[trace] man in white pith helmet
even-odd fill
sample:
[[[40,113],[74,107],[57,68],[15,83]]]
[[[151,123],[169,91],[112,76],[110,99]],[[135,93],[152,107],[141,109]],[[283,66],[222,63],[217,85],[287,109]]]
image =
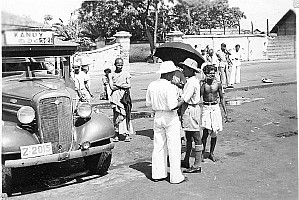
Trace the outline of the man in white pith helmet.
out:
[[[184,177],[181,171],[180,165],[181,155],[181,146],[180,129],[181,125],[177,111],[177,108],[183,103],[178,98],[177,88],[171,81],[173,77],[173,74],[177,69],[172,61],[166,61],[160,64],[160,69],[156,72],[161,74],[160,79],[154,81],[149,84],[146,94],[146,105],[151,107],[155,113],[154,122],[154,148],[152,154],[152,178],[155,182],[167,179],[167,150],[169,155],[170,169],[170,183],[177,184],[187,181],[187,178]]]

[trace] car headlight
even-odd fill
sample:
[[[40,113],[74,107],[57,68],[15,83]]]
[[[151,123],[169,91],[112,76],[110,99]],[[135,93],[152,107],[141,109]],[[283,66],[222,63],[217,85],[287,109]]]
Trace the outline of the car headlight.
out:
[[[29,124],[30,123],[34,120],[35,116],[35,112],[33,108],[29,106],[24,106],[20,108],[17,113],[17,117],[20,122],[25,124]]]
[[[85,118],[89,117],[91,115],[92,111],[92,107],[89,103],[83,102],[81,103],[79,103],[77,108],[77,112],[80,117]]]

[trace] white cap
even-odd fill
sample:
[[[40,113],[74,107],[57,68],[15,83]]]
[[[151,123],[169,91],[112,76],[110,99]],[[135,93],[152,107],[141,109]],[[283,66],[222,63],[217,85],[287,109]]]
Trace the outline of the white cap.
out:
[[[177,70],[177,68],[173,62],[174,61],[165,61],[161,63],[160,68],[156,73],[158,73],[162,74],[172,72]]]

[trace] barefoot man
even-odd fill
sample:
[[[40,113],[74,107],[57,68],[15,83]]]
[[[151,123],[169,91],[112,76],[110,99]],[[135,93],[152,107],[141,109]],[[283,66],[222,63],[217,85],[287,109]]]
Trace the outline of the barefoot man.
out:
[[[215,75],[215,70],[216,72],[215,66],[211,65],[206,65],[203,69],[206,76],[206,80],[204,82],[201,87],[201,95],[203,95],[202,121],[203,135],[202,139],[203,147],[203,156],[204,154],[208,135],[210,134],[211,138],[210,153],[209,157],[213,162],[217,161],[214,155],[214,151],[216,144],[218,131],[222,131],[222,118],[221,111],[219,105],[219,101],[223,108],[225,121],[227,121],[227,111],[224,100],[221,83],[216,80]]]

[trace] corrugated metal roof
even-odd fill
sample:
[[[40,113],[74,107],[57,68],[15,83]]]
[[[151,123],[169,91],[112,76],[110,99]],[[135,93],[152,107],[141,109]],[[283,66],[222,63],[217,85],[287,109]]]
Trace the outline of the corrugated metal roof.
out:
[[[278,21],[276,25],[274,25],[274,26],[270,32],[271,33],[277,33],[278,31],[278,27],[282,24],[288,19],[290,15],[294,14],[296,17],[296,13],[294,9],[289,9],[291,10],[287,10],[289,11]]]

